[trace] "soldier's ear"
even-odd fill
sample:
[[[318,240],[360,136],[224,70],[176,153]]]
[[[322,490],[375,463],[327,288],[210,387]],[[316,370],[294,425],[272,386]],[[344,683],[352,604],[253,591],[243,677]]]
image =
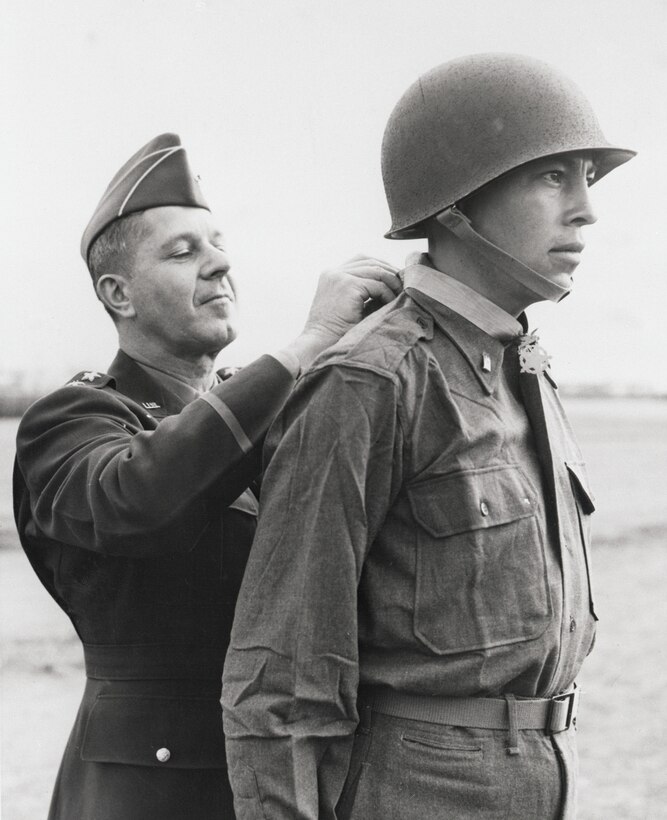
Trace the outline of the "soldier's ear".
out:
[[[95,287],[98,297],[113,316],[117,318],[130,318],[134,316],[136,312],[132,304],[128,279],[122,275],[116,274],[107,274],[100,277],[97,282]]]

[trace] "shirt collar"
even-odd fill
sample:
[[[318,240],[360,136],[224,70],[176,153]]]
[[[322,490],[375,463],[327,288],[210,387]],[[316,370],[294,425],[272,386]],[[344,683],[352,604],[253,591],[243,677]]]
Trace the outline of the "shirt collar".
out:
[[[463,317],[490,336],[505,344],[525,331],[521,323],[515,318],[491,301],[462,282],[434,268],[431,264],[428,255],[423,253],[415,253],[408,256],[403,274],[404,288],[411,288],[420,292],[449,308]]]

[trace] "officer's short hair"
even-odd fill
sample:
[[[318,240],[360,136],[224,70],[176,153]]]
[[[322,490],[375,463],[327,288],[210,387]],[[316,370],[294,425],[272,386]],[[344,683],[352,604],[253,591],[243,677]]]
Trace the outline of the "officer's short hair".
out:
[[[131,278],[137,244],[145,235],[146,229],[142,222],[143,212],[137,212],[112,222],[92,244],[88,258],[88,268],[95,288],[101,276],[114,273],[123,273],[126,277]],[[116,317],[105,305],[105,309],[115,321]]]

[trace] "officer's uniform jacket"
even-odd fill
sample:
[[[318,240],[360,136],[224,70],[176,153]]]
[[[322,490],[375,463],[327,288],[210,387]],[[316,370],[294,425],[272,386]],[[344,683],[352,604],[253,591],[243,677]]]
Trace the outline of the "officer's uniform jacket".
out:
[[[29,408],[18,431],[15,477],[15,512],[22,544],[39,578],[71,620],[83,644],[88,681],[81,708],[65,753],[49,816],[66,820],[231,817],[219,699],[222,667],[238,588],[254,531],[258,501],[248,487],[260,472],[260,446],[267,428],[293,386],[293,376],[271,356],[265,356],[191,403],[120,351],[107,374],[86,372]]]
[[[409,287],[398,299],[351,331],[304,376],[268,435],[267,450],[274,454],[263,481],[262,516],[242,587],[222,688],[229,767],[239,817],[332,818],[348,771],[353,734],[358,722],[357,687],[378,687],[415,695],[548,697],[570,686],[592,644],[595,620],[588,571],[588,531],[592,502],[581,457],[548,374],[520,374],[516,343],[496,339],[442,304]]]

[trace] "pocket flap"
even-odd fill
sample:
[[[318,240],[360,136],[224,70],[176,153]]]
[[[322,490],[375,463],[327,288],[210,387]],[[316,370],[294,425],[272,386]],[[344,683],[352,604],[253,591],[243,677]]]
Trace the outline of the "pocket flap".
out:
[[[588,515],[596,510],[594,497],[590,489],[585,469],[583,464],[566,462],[566,466],[569,474],[573,490],[581,505],[583,512]]]
[[[88,719],[81,749],[81,759],[88,761],[174,768],[226,768],[224,737],[222,725],[222,712],[219,702],[214,698],[142,696],[126,695],[98,695]]]
[[[537,499],[531,483],[516,465],[503,465],[484,469],[464,471],[438,477],[411,487],[408,492],[413,515],[426,531],[436,537],[444,537],[468,531],[491,527],[535,515],[537,507]]]

